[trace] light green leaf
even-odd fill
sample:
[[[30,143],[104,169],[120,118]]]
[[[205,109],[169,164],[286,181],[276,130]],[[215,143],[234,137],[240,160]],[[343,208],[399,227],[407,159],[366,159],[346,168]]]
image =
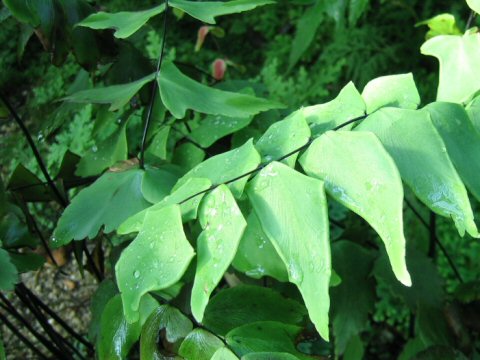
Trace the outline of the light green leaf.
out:
[[[270,276],[278,280],[283,282],[288,280],[288,276],[285,265],[274,248],[271,242],[265,234],[255,213],[251,212],[247,220],[247,227],[241,239],[236,255],[232,264],[236,270],[243,272],[248,276],[258,279],[266,276]]]
[[[141,231],[133,241],[122,253],[115,267],[115,272],[122,297],[125,316],[129,322],[137,321],[140,298],[149,291],[165,289],[174,284],[182,277],[194,255],[194,251],[184,234],[179,205],[172,205],[156,210],[148,210]]]
[[[84,103],[111,104],[109,110],[114,111],[118,110],[128,103],[133,96],[140,91],[143,86],[155,79],[155,74],[152,74],[133,82],[125,84],[113,85],[105,87],[79,91],[63,98],[62,100],[71,102]]]
[[[190,333],[184,340],[181,345],[178,354],[186,360],[210,360],[216,351],[224,346],[223,342],[220,339],[209,332],[199,328],[197,328]]]
[[[204,85],[186,76],[171,62],[165,61],[162,66],[161,73],[158,79],[161,97],[166,108],[177,118],[184,118],[187,110],[191,109],[198,112],[215,115],[223,115],[229,117],[247,117],[256,114],[260,112],[282,107],[279,103],[245,94],[224,91]]]
[[[147,149],[145,153],[158,157],[159,159],[166,160],[167,158],[167,144],[170,132],[170,126],[163,126],[155,135],[151,143]]]
[[[468,32],[462,36],[448,35],[438,36],[431,39],[422,45],[421,50],[421,54],[433,56],[439,59],[440,65],[440,78],[437,96],[437,101],[444,101],[462,103],[469,101],[474,94],[480,89],[480,67],[476,65],[480,62],[480,33],[472,32]]]
[[[446,13],[438,15],[430,19],[418,23],[414,26],[426,25],[430,28],[426,35],[426,40],[430,39],[436,36],[443,35],[460,35],[462,34],[458,27],[457,28],[455,17],[451,14]]]
[[[466,108],[468,114],[477,132],[480,132],[480,96],[477,96],[474,100],[470,102]]]
[[[106,173],[88,187],[82,190],[72,201],[60,218],[51,240],[52,246],[59,247],[68,243],[72,240],[81,240],[87,237],[93,239],[98,233],[101,227],[105,226],[103,232],[108,233],[114,230],[124,221],[131,216],[148,207],[149,203],[144,199],[141,190],[141,184],[144,174],[142,170],[135,169],[123,172],[113,173]]]
[[[234,0],[225,2],[217,1],[210,1],[200,2],[181,0],[170,0],[169,2],[170,6],[183,11],[195,18],[206,23],[212,24],[216,24],[215,17],[220,16],[243,12],[254,9],[256,7],[275,3],[275,1],[269,0]]]
[[[331,271],[331,266],[329,236],[329,224],[327,214],[327,206],[323,182],[303,175],[287,166],[277,162],[273,162],[261,171],[253,180],[248,190],[248,195],[264,230],[287,267],[290,282],[294,283],[299,289],[303,297],[311,319],[320,335],[327,340],[329,336],[328,324],[329,300],[328,294]]]
[[[277,292],[272,289],[257,286],[245,285],[240,285],[235,287],[222,290],[210,300],[205,312],[204,323],[207,327],[216,333],[223,336],[233,329],[251,323],[261,321],[276,321],[296,325],[301,323],[307,313],[305,307],[297,301],[285,298]]]
[[[76,25],[86,27],[93,29],[115,29],[114,36],[121,39],[129,37],[144,25],[150,18],[163,12],[165,8],[165,3],[147,10],[135,12],[128,12],[124,11],[115,13],[98,12],[89,16]]]
[[[184,143],[176,148],[173,156],[172,163],[176,164],[182,168],[186,172],[203,161],[205,158],[205,151],[190,143]]]
[[[206,148],[209,147],[218,140],[243,128],[249,125],[253,118],[252,117],[234,118],[217,115],[215,116],[208,116],[200,122],[200,126],[196,128],[190,133],[190,137],[202,146]]]
[[[301,359],[313,359],[310,357],[301,353],[296,349],[295,340],[303,328],[297,326],[271,321],[262,321],[241,326],[230,331],[226,336],[226,342],[235,352],[239,356],[243,356],[250,353],[263,352],[282,352],[289,353]]]
[[[365,219],[376,231],[380,236],[384,243],[394,271],[398,280],[407,286],[411,286],[411,281],[405,262],[405,249],[406,243],[403,231],[403,188],[401,178],[393,160],[373,133],[365,132],[336,132],[330,131],[315,140],[299,161],[308,175],[324,180],[326,191],[339,202]]]
[[[433,211],[442,216],[452,218],[461,236],[467,231],[473,237],[479,236],[476,226],[473,220],[473,214],[465,187],[454,167],[446,151],[445,145],[432,123],[428,112],[393,108],[385,108],[374,113],[361,123],[356,129],[364,131],[371,131],[375,133],[394,160],[403,180],[412,190],[419,199]]]
[[[159,304],[150,296],[146,297],[142,299],[141,314],[139,321],[132,323],[128,323],[125,318],[122,309],[122,301],[120,295],[116,295],[106,304],[101,317],[101,328],[97,344],[98,358],[104,360],[122,360],[127,358],[129,352],[140,336],[141,330],[143,324],[151,313]]]
[[[373,312],[375,305],[375,283],[371,274],[375,257],[372,253],[353,242],[344,240],[333,243],[332,250],[333,265],[343,280],[339,286],[331,289],[333,326],[333,330],[335,335],[335,344],[336,354],[343,354],[351,340],[368,326],[368,315]]]
[[[251,353],[247,354],[240,359],[242,360],[298,360],[299,358],[293,355],[288,353],[274,352],[259,352],[255,353]]]
[[[325,1],[319,0],[307,9],[297,23],[295,37],[293,41],[289,59],[289,69],[291,69],[298,61],[311,44],[315,37],[318,27],[322,21],[325,10]]]
[[[100,174],[104,170],[119,161],[126,160],[128,157],[128,147],[126,133],[126,129],[127,121],[124,121],[122,125],[112,134],[105,140],[93,146],[79,162],[76,169],[75,174],[84,177],[92,176]]]
[[[466,0],[469,7],[473,10],[478,14],[480,14],[480,0]]]
[[[140,231],[143,225],[147,212],[151,211],[155,211],[170,205],[179,204],[181,209],[183,221],[194,220],[197,216],[197,210],[204,195],[199,195],[181,204],[180,203],[195,194],[199,192],[208,190],[211,186],[211,182],[207,179],[203,178],[190,178],[181,186],[180,186],[168,196],[158,203],[137,213],[129,218],[118,227],[117,232],[119,234],[126,234]]]
[[[162,305],[155,310],[149,317],[142,328],[140,339],[140,360],[162,359],[162,355],[159,351],[157,343],[160,331],[165,331],[165,337],[168,342],[172,344],[187,336],[193,329],[193,325],[191,321],[177,309],[168,305]]]
[[[476,131],[463,106],[452,103],[443,103],[437,102],[429,105],[424,109],[430,113],[430,115],[433,123],[443,139],[447,149],[448,154],[465,184],[478,201],[480,199],[480,179],[478,175],[480,174],[480,134]]]
[[[412,73],[404,74],[385,76],[377,78],[369,82],[365,87],[362,93],[362,97],[363,97],[367,106],[367,113],[369,114],[383,107],[396,107],[408,109],[416,109],[419,105],[421,100]]]
[[[19,278],[17,270],[13,263],[12,263],[8,252],[1,248],[0,249],[0,270],[1,268],[0,277],[0,290],[5,291],[10,291],[14,289],[15,285],[19,280]]]
[[[188,179],[195,177],[208,178],[215,185],[221,184],[226,182],[251,171],[257,168],[260,163],[260,156],[253,145],[253,141],[249,140],[242,146],[236,149],[214,156],[199,164],[180,179],[174,187],[174,191],[183,186]],[[235,197],[240,197],[248,180],[248,176],[243,178],[228,185]]]
[[[302,111],[295,111],[292,115],[281,121],[277,122],[270,126],[264,134],[258,141],[255,146],[261,155],[263,161],[268,162],[274,159],[277,159],[306,144],[310,137],[311,133]],[[281,161],[291,167],[295,166],[296,161],[298,154],[295,154]]]
[[[217,350],[212,357],[211,360],[238,360],[238,359],[235,354],[225,347],[224,347]]]
[[[142,192],[145,199],[154,204],[159,202],[169,195],[173,187],[178,180],[180,173],[178,170],[169,165],[158,168],[147,168],[144,175],[142,183]]]
[[[203,230],[197,241],[197,250],[198,254],[195,278],[192,290],[191,301],[191,306],[192,314],[198,322],[202,322],[204,312],[211,294],[222,278],[233,259],[237,250],[239,242],[246,226],[246,222],[231,193],[226,185],[222,185],[217,188],[205,196],[200,209],[199,220]]]
[[[364,115],[366,110],[365,102],[353,83],[351,82],[346,85],[335,99],[327,103],[318,105],[311,106],[298,110],[303,112],[307,121],[311,128],[313,135],[317,136],[328,130],[331,130],[337,126],[347,121]],[[352,125],[346,127],[343,129],[350,129]]]

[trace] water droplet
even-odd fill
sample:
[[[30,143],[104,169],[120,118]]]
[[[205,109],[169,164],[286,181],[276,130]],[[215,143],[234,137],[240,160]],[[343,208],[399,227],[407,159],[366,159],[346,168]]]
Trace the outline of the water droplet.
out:
[[[133,274],[134,278],[138,279],[140,276],[140,272],[139,270],[135,270]]]
[[[95,145],[91,148],[92,152],[94,152],[94,153],[98,151],[98,147]]]

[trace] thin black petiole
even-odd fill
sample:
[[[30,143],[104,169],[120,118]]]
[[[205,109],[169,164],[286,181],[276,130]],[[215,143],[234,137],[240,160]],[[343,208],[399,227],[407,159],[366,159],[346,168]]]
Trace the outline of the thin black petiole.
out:
[[[157,64],[155,80],[152,83],[151,96],[144,128],[142,137],[139,164],[140,168],[144,170],[145,162],[145,151],[147,139],[148,131],[150,126],[151,120],[155,99],[156,94],[158,86],[157,83],[161,71],[161,67],[163,60],[166,40],[167,28],[167,24],[169,5],[169,1],[165,0],[164,20],[163,33],[161,48],[160,53]]]

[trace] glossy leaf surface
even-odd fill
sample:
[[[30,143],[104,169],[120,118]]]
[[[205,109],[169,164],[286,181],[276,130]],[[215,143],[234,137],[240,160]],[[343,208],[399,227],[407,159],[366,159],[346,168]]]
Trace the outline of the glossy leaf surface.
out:
[[[190,333],[184,340],[181,345],[178,353],[186,360],[210,360],[214,354],[218,349],[223,348],[223,342],[219,338],[207,331],[199,328],[197,328]]]
[[[217,115],[215,116],[211,115],[202,120],[199,127],[196,128],[191,132],[190,137],[202,146],[206,148],[212,145],[218,140],[243,128],[249,125],[253,117],[234,118]]]

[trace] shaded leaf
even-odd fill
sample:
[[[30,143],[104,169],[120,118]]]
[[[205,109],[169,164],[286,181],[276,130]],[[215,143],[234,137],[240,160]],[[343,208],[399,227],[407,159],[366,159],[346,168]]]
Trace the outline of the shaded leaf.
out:
[[[464,35],[443,35],[432,38],[422,45],[421,50],[422,54],[437,57],[440,63],[440,77],[437,95],[437,100],[461,103],[468,101],[480,88],[480,67],[476,65],[480,62],[480,33],[472,32],[468,32]]]
[[[0,290],[5,291],[9,291],[14,289],[16,283],[20,280],[18,274],[17,270],[12,262],[8,252],[1,248],[0,249],[0,266],[1,270],[0,275]]]
[[[165,289],[174,284],[182,277],[194,255],[193,249],[185,236],[181,219],[180,207],[176,205],[171,205],[157,210],[150,210],[146,213],[145,220],[139,234],[133,241],[122,253],[115,267],[115,271],[124,307],[125,317],[130,322],[137,321],[140,298],[149,291]]]
[[[6,186],[7,190],[11,190],[22,197],[25,201],[30,202],[57,200],[56,196],[46,182],[41,181],[37,176],[21,164],[18,164],[10,178]]]
[[[164,166],[159,168],[152,168],[148,167],[145,172],[142,183],[142,194],[146,200],[154,204],[161,201],[170,194],[171,190],[177,181],[180,175],[180,171],[172,166]]]
[[[226,185],[222,185],[217,188],[205,196],[200,209],[199,220],[202,227],[203,231],[197,240],[197,253],[198,251],[196,272],[191,297],[191,306],[192,314],[198,322],[202,322],[205,310],[211,294],[222,278],[233,259],[237,250],[239,242],[246,226],[246,222],[231,193]]]
[[[232,329],[251,323],[261,321],[275,321],[290,324],[300,324],[307,313],[305,307],[301,304],[294,300],[285,298],[277,292],[271,289],[257,286],[245,285],[240,285],[235,287],[222,290],[210,300],[205,312],[204,325],[219,335],[225,335]]]
[[[190,333],[184,340],[181,345],[178,353],[186,360],[211,360],[212,357],[217,350],[223,347],[223,342],[217,337],[209,332],[202,329],[197,328]]]
[[[320,179],[324,181],[326,191],[339,202],[362,217],[377,231],[384,243],[397,279],[407,286],[412,285],[405,262],[405,246],[406,242],[403,232],[403,189],[402,182],[395,163],[374,134],[367,132],[335,132],[329,131],[314,141],[300,161],[307,174]]]
[[[43,256],[37,254],[32,252],[28,253],[10,253],[10,260],[15,267],[19,273],[23,273],[37,270],[42,267],[46,260]]]
[[[380,77],[370,81],[365,87],[362,93],[362,97],[363,97],[367,106],[367,113],[371,113],[383,107],[396,107],[408,109],[416,109],[420,103],[421,100],[412,73],[405,74],[393,75]]]
[[[190,143],[186,143],[179,146],[175,151],[172,159],[172,163],[179,165],[185,172],[191,169],[195,166],[202,162],[205,158],[205,151]]]
[[[446,152],[445,145],[431,121],[428,112],[391,108],[387,108],[377,111],[362,122],[356,129],[371,131],[375,133],[394,160],[404,182],[410,187],[417,197],[433,211],[440,215],[452,218],[461,236],[467,231],[472,237],[478,237],[478,232],[473,219],[473,215],[465,187]]]
[[[166,108],[177,118],[184,118],[187,110],[190,109],[202,113],[217,115],[223,115],[229,117],[246,117],[275,108],[283,107],[281,104],[249,95],[221,90],[204,85],[186,76],[171,62],[168,61],[163,63],[160,75],[158,81],[162,100]]]
[[[148,207],[149,203],[144,199],[141,190],[141,184],[144,174],[142,170],[135,169],[123,172],[104,174],[90,186],[82,190],[65,210],[59,220],[51,240],[52,246],[59,247],[68,243],[72,240],[81,240],[87,237],[93,239],[98,233],[101,227],[104,226],[104,232],[108,233],[114,230],[124,221],[131,216]]]
[[[256,169],[260,162],[260,156],[253,145],[253,141],[250,140],[242,146],[238,148],[212,157],[201,163],[191,170],[179,180],[173,189],[175,191],[185,184],[188,179],[196,177],[207,178],[215,185],[221,184]],[[234,196],[239,198],[242,194],[249,177],[245,177],[228,185]]]
[[[101,325],[101,317],[104,309],[107,304],[118,292],[117,286],[115,284],[111,279],[106,279],[100,283],[93,295],[90,305],[91,319],[89,326],[88,333],[88,337],[92,342],[96,342],[97,337],[99,336]]]
[[[355,25],[367,8],[370,0],[350,0],[349,9],[349,21],[350,25]]]
[[[249,125],[252,120],[252,117],[234,118],[217,115],[215,116],[207,116],[205,119],[201,120],[200,126],[196,128],[191,132],[190,137],[203,147],[208,148],[218,140],[243,128]]]
[[[331,271],[331,266],[329,236],[329,224],[327,214],[327,206],[323,182],[303,175],[280,163],[273,162],[261,171],[253,180],[248,190],[249,198],[264,230],[287,267],[290,282],[294,283],[299,288],[308,310],[312,321],[323,338],[328,339],[329,286]]]
[[[240,359],[242,360],[298,360],[299,358],[293,355],[288,353],[272,352],[259,352],[255,353],[251,353],[247,354]]]

